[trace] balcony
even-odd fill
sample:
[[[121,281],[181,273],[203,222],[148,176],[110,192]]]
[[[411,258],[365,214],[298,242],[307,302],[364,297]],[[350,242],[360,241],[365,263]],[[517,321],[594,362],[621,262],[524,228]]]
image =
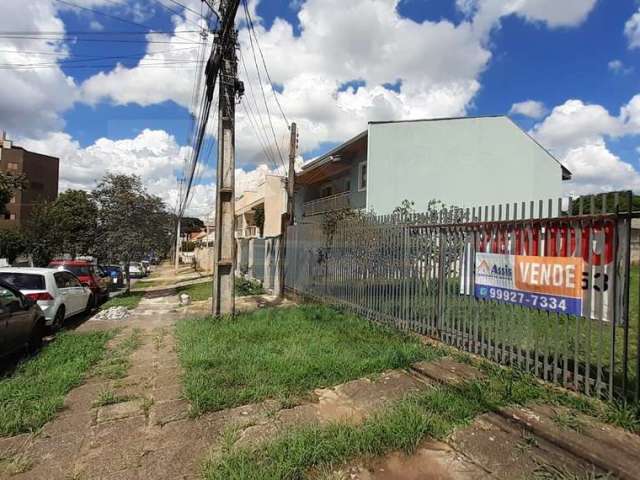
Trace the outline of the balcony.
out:
[[[257,226],[247,226],[243,228],[241,227],[237,227],[235,231],[235,234],[236,238],[256,238],[258,237],[258,233]]]
[[[341,193],[321,198],[304,203],[304,215],[309,216],[316,215],[339,210],[347,209],[351,207],[351,191],[347,191]]]

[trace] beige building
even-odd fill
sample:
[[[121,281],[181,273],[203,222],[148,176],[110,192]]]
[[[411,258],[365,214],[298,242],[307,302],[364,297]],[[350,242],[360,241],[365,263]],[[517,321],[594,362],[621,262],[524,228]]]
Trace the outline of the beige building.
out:
[[[267,175],[264,182],[254,190],[246,192],[235,201],[235,216],[236,238],[240,239],[247,238],[256,238],[275,237],[281,235],[281,216],[286,213],[287,201],[285,182],[283,177],[272,175]],[[264,208],[264,225],[261,233],[257,224],[258,216],[256,211]]]

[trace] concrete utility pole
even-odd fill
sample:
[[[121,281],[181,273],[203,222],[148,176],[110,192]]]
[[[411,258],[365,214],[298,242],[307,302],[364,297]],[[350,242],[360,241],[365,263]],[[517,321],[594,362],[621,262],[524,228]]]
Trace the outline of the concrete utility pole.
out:
[[[175,269],[177,273],[177,271],[179,267],[179,257],[180,241],[181,221],[179,217],[178,216],[177,227],[176,235],[175,252]]]
[[[216,205],[216,230],[214,256],[214,273],[212,311],[214,316],[235,314],[234,266],[235,260],[235,243],[234,232],[235,210],[235,106],[236,92],[242,93],[242,87],[237,78],[237,59],[236,52],[237,34],[234,25],[239,0],[220,0],[220,12],[222,27],[216,38],[215,52],[220,60],[218,150]]]
[[[289,225],[293,225],[294,221],[294,200],[295,178],[295,161],[297,154],[298,139],[297,124],[293,122],[290,128],[290,143],[287,188],[287,212],[282,217],[282,237],[279,244],[278,261],[278,272],[279,276],[276,290],[276,294],[280,297],[284,296],[285,282],[285,271],[287,231]]]

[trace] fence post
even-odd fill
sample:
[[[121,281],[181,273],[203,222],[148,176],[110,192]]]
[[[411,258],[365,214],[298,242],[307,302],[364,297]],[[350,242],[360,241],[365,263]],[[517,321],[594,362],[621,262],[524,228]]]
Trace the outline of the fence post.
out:
[[[439,243],[439,251],[437,275],[437,279],[436,279],[438,288],[436,306],[436,330],[438,338],[442,338],[442,325],[444,314],[444,296],[447,280],[445,266],[446,251],[445,230],[441,227],[439,227],[438,241]]]
[[[268,290],[272,288],[271,279],[271,274],[272,264],[271,260],[272,248],[272,239],[270,238],[265,240],[265,244],[264,255],[265,255],[264,262],[264,282],[263,284],[264,288]]]
[[[274,278],[273,293],[280,298],[283,294],[283,285],[281,273],[281,270],[283,266],[280,258],[282,254],[281,245],[282,237],[281,236],[274,238],[273,251],[275,252],[274,271]]]
[[[251,238],[248,242],[248,275],[250,279],[255,279],[255,239]]]

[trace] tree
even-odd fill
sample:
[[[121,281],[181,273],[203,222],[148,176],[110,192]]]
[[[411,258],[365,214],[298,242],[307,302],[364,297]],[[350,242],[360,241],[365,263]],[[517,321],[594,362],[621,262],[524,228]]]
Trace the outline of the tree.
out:
[[[192,217],[182,217],[181,219],[180,228],[181,234],[188,234],[201,231],[205,228],[205,224],[201,219]]]
[[[263,232],[265,219],[265,215],[264,204],[261,204],[253,209],[255,225],[256,225],[260,233],[261,238],[263,236]]]
[[[167,213],[165,205],[160,198],[148,194],[143,187],[140,177],[133,175],[123,175],[107,174],[92,193],[92,197],[98,207],[98,223],[96,239],[96,252],[101,259],[111,261],[122,261],[125,265],[125,272],[127,276],[127,289],[131,288],[128,273],[130,261],[142,259],[145,255],[160,249],[168,248],[171,236],[171,216]]]
[[[53,212],[53,203],[42,203],[35,206],[32,211],[29,221],[25,224],[25,233],[27,244],[27,250],[32,256],[35,265],[44,267],[53,259],[55,255],[62,253],[60,250],[60,240],[55,219]]]
[[[88,192],[80,190],[67,190],[59,195],[51,207],[50,212],[53,221],[56,226],[57,240],[61,252],[70,254],[74,257],[78,255],[93,255],[97,229],[98,209],[94,200]]]
[[[0,172],[0,215],[4,215],[6,212],[6,206],[17,191],[21,190],[27,187],[27,180],[23,175],[17,176]]]
[[[19,231],[11,229],[0,229],[0,258],[6,258],[10,264],[13,262],[17,256],[25,252],[27,248],[27,242],[25,236]]]

